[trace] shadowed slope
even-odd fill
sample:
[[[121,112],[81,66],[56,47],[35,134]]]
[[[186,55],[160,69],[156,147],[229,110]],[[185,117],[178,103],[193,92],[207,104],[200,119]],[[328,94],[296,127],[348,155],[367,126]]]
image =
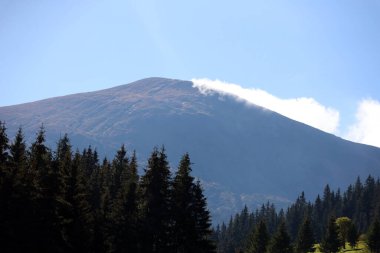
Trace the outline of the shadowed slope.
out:
[[[260,107],[246,104],[228,96],[221,96],[217,93],[205,95],[192,86],[192,82],[159,78],[149,78],[132,83],[101,91],[64,96],[25,104],[0,108],[0,120],[5,120],[8,128],[14,132],[21,124],[28,137],[32,137],[43,122],[50,141],[56,141],[59,136],[68,133],[72,140],[73,145],[83,148],[90,144],[97,147],[101,154],[113,156],[117,148],[124,142],[129,150],[137,149],[139,159],[143,162],[154,146],[165,145],[172,166],[176,168],[178,160],[184,152],[189,152],[193,163],[194,174],[203,180],[214,214],[225,210],[229,216],[235,208],[240,209],[242,203],[256,204],[271,198],[276,202],[286,203],[286,199],[293,199],[302,191],[313,198],[327,182],[334,187],[347,185],[359,175],[365,177],[371,174],[376,176],[380,175],[380,149],[350,142],[295,121]]]

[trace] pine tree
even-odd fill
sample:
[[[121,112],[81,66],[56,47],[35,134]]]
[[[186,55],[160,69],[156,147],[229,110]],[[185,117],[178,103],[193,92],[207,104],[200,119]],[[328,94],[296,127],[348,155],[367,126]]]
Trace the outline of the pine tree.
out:
[[[127,177],[122,181],[121,188],[117,198],[114,202],[112,216],[114,236],[113,241],[113,252],[137,252],[138,248],[138,220],[138,205],[137,188],[138,184],[137,163],[136,154],[134,152],[130,162],[126,169],[126,173]]]
[[[9,141],[6,131],[5,123],[4,123],[0,121],[0,165],[5,165],[5,164],[8,159],[8,155]]]
[[[298,235],[296,242],[296,246],[295,248],[297,253],[302,253],[313,252],[314,250],[314,244],[315,242],[310,219],[307,217],[304,221],[299,230]]]
[[[112,223],[110,220],[112,216],[112,201],[110,192],[109,187],[112,182],[112,172],[111,165],[105,157],[100,169],[99,178],[99,194],[97,198],[99,202],[99,207],[94,210],[93,213],[95,222],[94,231],[94,238],[92,247],[92,251],[98,253],[109,252],[112,247],[112,238],[110,238],[110,231],[108,231],[113,229],[109,227]]]
[[[195,214],[195,200],[194,191],[195,187],[194,182],[194,178],[190,175],[191,171],[189,154],[185,154],[182,158],[174,179],[173,184],[172,209],[172,213],[174,221],[173,233],[174,239],[174,247],[177,252],[195,252],[195,249],[197,241],[197,236]]]
[[[142,218],[141,223],[143,238],[142,236],[141,247],[143,252],[167,252],[170,248],[170,232],[171,220],[169,207],[170,207],[171,186],[170,185],[170,172],[164,148],[159,151],[155,147],[148,161],[148,167],[141,179],[141,216]]]
[[[11,226],[10,216],[11,212],[10,207],[11,196],[13,189],[12,171],[10,169],[8,165],[8,155],[9,141],[8,137],[6,133],[6,129],[5,124],[0,121],[0,242],[4,248],[8,248],[8,245],[12,243],[10,241],[12,237],[10,236]]]
[[[207,208],[207,202],[205,197],[199,180],[195,183],[194,195],[195,193],[195,215],[196,219],[197,243],[197,247],[195,252],[208,253],[215,252],[216,247],[210,238],[212,234],[211,225],[211,219],[209,210]]]
[[[39,219],[37,209],[38,208],[37,201],[39,194],[37,182],[37,176],[36,171],[31,168],[27,155],[26,147],[23,134],[21,128],[18,131],[14,140],[10,147],[10,151],[11,155],[9,164],[10,168],[13,172],[14,176],[13,188],[9,205],[9,215],[6,219],[8,220],[11,229],[10,232],[13,232],[11,238],[9,238],[10,248],[9,252],[20,252],[29,251],[35,248],[35,239],[36,229],[39,225]]]
[[[293,247],[292,247],[290,238],[286,230],[286,226],[284,221],[279,226],[276,232],[272,238],[269,245],[268,250],[269,253],[292,253],[293,251]]]
[[[322,222],[323,212],[323,206],[322,201],[319,195],[317,195],[317,197],[315,201],[313,206],[312,217],[312,222],[313,222],[312,226],[314,229],[315,234],[315,238],[317,241],[321,241],[324,231],[324,223]]]
[[[53,160],[51,166],[51,175],[50,179],[54,181],[52,182],[55,186],[51,187],[51,191],[55,193],[56,205],[56,213],[59,217],[61,228],[62,233],[65,237],[65,224],[67,224],[67,220],[71,213],[71,203],[67,202],[69,198],[67,188],[70,182],[72,166],[72,158],[71,145],[67,134],[62,138],[58,141],[57,146]],[[63,238],[65,239],[65,247],[69,246],[68,245],[67,238]]]
[[[93,216],[88,200],[84,175],[84,170],[81,166],[81,155],[77,152],[73,160],[67,181],[66,190],[66,200],[70,206],[69,214],[65,218],[65,237],[67,238],[68,250],[72,252],[90,252],[93,233]]]
[[[369,250],[370,248],[371,253],[380,253],[380,223],[379,219],[376,219],[373,223],[367,235],[367,243]]]
[[[249,238],[248,241],[246,253],[265,253],[267,249],[267,247],[269,240],[269,236],[265,222],[262,219],[259,224],[258,224],[253,232]]]
[[[357,245],[359,235],[358,234],[356,227],[354,223],[351,223],[347,233],[347,240],[351,248],[355,248]]]
[[[330,217],[326,233],[324,238],[321,244],[322,248],[322,251],[326,253],[335,253],[339,251],[341,243],[339,238],[339,234],[337,225],[334,217]]]
[[[299,217],[305,217],[305,215],[308,215],[308,205],[306,201],[304,192],[303,191],[299,197],[298,197],[293,205],[289,207],[286,214],[286,218],[287,224],[289,230],[289,234],[293,240],[294,239],[297,238],[296,237],[303,220]]]
[[[112,176],[113,180],[112,184],[110,185],[110,189],[111,197],[115,200],[122,189],[122,185],[128,180],[127,175],[129,160],[127,156],[126,155],[127,153],[123,144],[119,150],[118,150],[116,155],[112,162],[112,166],[113,174]]]
[[[37,197],[37,208],[36,212],[39,221],[36,230],[34,234],[37,241],[35,245],[39,247],[41,252],[50,252],[62,250],[64,243],[61,232],[61,226],[59,214],[57,210],[59,206],[60,196],[60,184],[58,183],[60,176],[52,165],[52,155],[50,149],[45,144],[45,131],[42,125],[37,135],[36,140],[32,144],[30,152],[30,162],[31,170],[37,174],[37,182],[39,193]],[[49,240],[43,239],[45,238],[49,238]]]

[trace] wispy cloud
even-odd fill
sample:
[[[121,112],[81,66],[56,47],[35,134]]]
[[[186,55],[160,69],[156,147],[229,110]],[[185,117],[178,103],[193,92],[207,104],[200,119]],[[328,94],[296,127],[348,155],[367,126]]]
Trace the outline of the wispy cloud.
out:
[[[345,138],[353,141],[375,146],[380,147],[380,102],[372,99],[365,99],[360,102],[356,114],[356,122],[348,129],[348,133],[346,134]]]
[[[339,124],[339,112],[333,108],[327,107],[322,105],[312,98],[308,98],[304,97],[291,99],[282,99],[270,94],[264,90],[249,88],[251,89],[244,88],[239,85],[216,80],[202,79],[192,79],[194,86],[198,88],[201,92],[206,93],[213,91],[226,95],[234,95],[238,100],[243,100],[251,104],[258,105],[281,114],[287,117],[314,127],[329,133],[337,133]]]

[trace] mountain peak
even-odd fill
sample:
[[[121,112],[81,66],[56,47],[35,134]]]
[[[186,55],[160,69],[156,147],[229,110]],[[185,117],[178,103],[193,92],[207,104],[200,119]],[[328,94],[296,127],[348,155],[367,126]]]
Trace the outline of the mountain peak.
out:
[[[132,92],[130,91],[137,92],[149,92],[154,94],[154,92],[159,91],[165,89],[180,89],[185,87],[183,86],[192,86],[192,82],[175,79],[164,78],[160,77],[149,77],[151,78],[147,78],[143,79],[127,84],[122,85],[107,89],[108,90],[97,91],[99,92],[103,92],[107,91],[116,92],[125,91]]]
[[[188,152],[192,157],[194,175],[201,178],[211,188],[206,189],[213,212],[227,209],[227,216],[240,209],[242,202],[262,196],[274,196],[278,199],[294,199],[299,192],[303,191],[312,197],[329,182],[332,187],[344,187],[358,176],[379,175],[380,159],[380,149],[349,142],[256,106],[249,106],[229,96],[221,96],[217,93],[203,95],[190,81],[162,78],[147,78],[128,84],[104,90],[59,97],[27,104],[5,107],[0,107],[0,120],[6,122],[10,137],[22,126],[26,136],[33,138],[39,127],[44,124],[51,147],[55,148],[57,139],[65,133],[69,134],[74,147],[82,149],[91,145],[97,149],[101,155],[107,155],[110,159],[123,142],[129,150],[137,150],[140,161],[145,161],[154,146],[165,145],[169,158],[175,159]],[[171,160],[171,166],[176,167],[179,160]]]

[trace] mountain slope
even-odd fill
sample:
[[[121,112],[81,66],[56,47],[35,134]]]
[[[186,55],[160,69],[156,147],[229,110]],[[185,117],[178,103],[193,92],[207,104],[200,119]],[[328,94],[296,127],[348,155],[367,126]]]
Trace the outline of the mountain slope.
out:
[[[229,215],[244,202],[253,205],[269,199],[276,202],[285,203],[304,190],[308,196],[314,197],[327,182],[334,187],[345,186],[358,176],[380,175],[380,149],[373,147],[350,142],[318,130],[257,106],[248,105],[228,96],[221,96],[216,93],[206,96],[193,87],[191,82],[159,78],[149,78],[132,83],[101,91],[64,96],[30,103],[0,108],[0,120],[6,121],[8,128],[14,131],[21,125],[27,135],[32,137],[43,122],[52,147],[61,134],[68,133],[72,140],[73,145],[83,148],[90,144],[109,157],[113,155],[118,147],[124,142],[129,150],[136,149],[141,161],[145,160],[153,146],[165,145],[172,166],[176,167],[180,157],[184,152],[189,152],[193,162],[194,174],[203,180],[214,214],[223,213]]]

